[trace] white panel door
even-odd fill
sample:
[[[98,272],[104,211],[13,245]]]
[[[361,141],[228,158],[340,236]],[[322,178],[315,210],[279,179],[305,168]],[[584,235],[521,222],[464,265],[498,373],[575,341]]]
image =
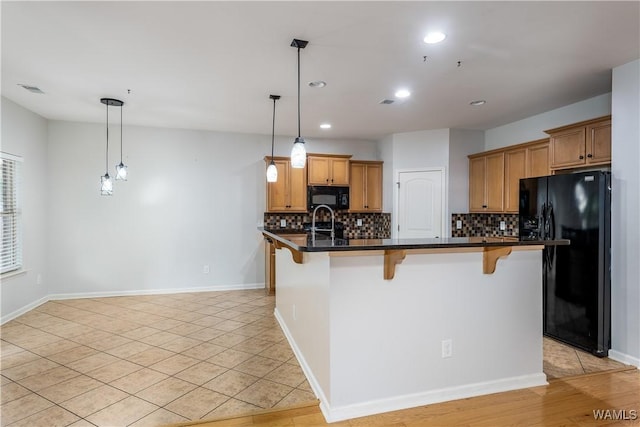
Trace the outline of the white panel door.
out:
[[[443,170],[437,170],[398,172],[399,184],[398,193],[398,238],[431,238],[442,237],[444,233],[443,214]]]

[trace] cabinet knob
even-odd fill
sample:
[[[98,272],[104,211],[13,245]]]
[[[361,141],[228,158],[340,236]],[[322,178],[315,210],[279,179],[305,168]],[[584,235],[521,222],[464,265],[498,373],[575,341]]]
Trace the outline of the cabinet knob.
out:
[[[584,159],[584,157],[585,156],[581,155],[579,157],[580,160]]]
[[[592,154],[588,154],[587,156],[588,158],[592,158],[594,156]]]
[[[488,206],[486,205],[482,205],[482,208],[486,209]]]

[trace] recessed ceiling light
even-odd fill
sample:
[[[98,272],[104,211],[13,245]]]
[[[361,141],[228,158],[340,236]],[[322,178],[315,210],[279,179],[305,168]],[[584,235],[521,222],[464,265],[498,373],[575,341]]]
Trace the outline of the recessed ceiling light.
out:
[[[308,83],[308,86],[313,87],[321,88],[326,86],[327,83],[324,81],[318,80],[316,81],[312,81]]]
[[[480,106],[486,104],[486,100],[473,100],[475,101],[471,101],[470,104],[472,106]]]
[[[320,128],[325,129],[330,129],[332,127],[331,124],[327,123],[322,123],[320,126]]]
[[[441,32],[430,32],[425,36],[424,41],[425,43],[429,44],[433,44],[438,43],[442,41],[446,38],[445,34]]]
[[[405,89],[401,89],[395,92],[395,96],[398,98],[406,98],[410,96],[411,94],[409,90]]]

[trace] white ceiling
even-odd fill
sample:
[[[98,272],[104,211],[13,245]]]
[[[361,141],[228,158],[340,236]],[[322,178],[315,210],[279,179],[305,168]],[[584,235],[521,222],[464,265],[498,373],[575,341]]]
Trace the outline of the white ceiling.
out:
[[[49,119],[104,123],[104,105],[98,101],[103,96],[124,100],[124,124],[266,134],[271,134],[272,93],[283,96],[277,105],[276,134],[297,135],[296,105],[296,49],[289,46],[294,37],[310,41],[301,53],[303,137],[377,139],[392,133],[439,128],[487,129],[611,91],[611,69],[640,57],[640,2],[562,2],[274,2],[12,2],[2,1],[2,95]],[[448,34],[447,40],[437,45],[426,45],[421,40],[428,31],[438,29]],[[378,104],[384,98],[393,99],[396,88],[407,87],[413,94],[408,100],[390,105]],[[17,84],[37,85],[46,94],[33,94]],[[326,80],[326,88],[309,88],[306,83],[313,80]],[[487,105],[471,108],[469,101],[486,98]],[[333,124],[330,130],[318,129],[324,120]]]

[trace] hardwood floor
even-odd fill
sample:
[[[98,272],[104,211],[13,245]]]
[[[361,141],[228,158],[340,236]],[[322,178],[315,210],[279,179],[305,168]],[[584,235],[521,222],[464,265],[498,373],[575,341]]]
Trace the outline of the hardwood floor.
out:
[[[573,377],[551,380],[548,386],[544,386],[453,401],[328,424],[324,420],[317,404],[300,406],[280,411],[265,411],[239,416],[202,422],[174,424],[173,427],[192,426],[202,427],[283,426],[392,426],[396,427],[423,426],[509,426],[513,425],[532,426],[621,426],[628,427],[640,425],[640,370],[633,368],[624,368],[616,371],[601,372]],[[595,411],[601,411],[598,418]]]

